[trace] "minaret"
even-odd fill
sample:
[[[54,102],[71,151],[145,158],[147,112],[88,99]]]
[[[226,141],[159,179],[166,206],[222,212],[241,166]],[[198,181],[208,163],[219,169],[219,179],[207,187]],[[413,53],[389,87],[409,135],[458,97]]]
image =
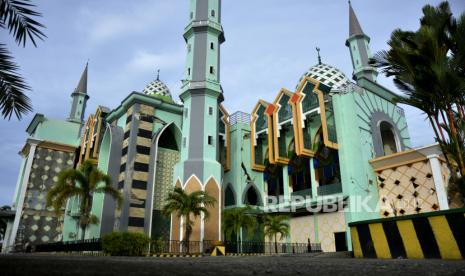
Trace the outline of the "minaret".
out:
[[[354,70],[353,74],[353,78],[356,82],[363,76],[371,81],[376,82],[376,80],[378,73],[375,68],[368,64],[369,60],[372,56],[369,47],[370,37],[365,34],[362,29],[354,11],[351,5],[351,3],[349,0],[349,37],[346,41],[346,46],[349,47],[350,52],[353,66]]]
[[[218,161],[219,149],[218,139],[219,111],[219,105],[223,100],[223,95],[220,83],[220,46],[225,40],[221,20],[221,0],[190,0],[189,24],[185,29],[184,36],[187,46],[187,54],[185,74],[181,91],[180,97],[184,104],[184,111],[182,132],[181,155],[180,162],[176,165],[174,177],[175,185],[182,188],[188,193],[202,189],[218,199],[214,210],[210,211],[210,218],[207,222],[202,219],[197,228],[193,230],[191,240],[201,240],[206,239],[217,240],[221,238],[219,229],[220,221],[221,199],[220,194],[223,169]],[[173,217],[172,232],[172,239],[178,240],[183,238],[183,223],[176,224]]]
[[[68,120],[72,122],[83,123],[84,115],[87,101],[89,97],[87,94],[87,81],[88,63],[87,63],[84,70],[82,74],[79,82],[73,93],[71,94],[72,100],[72,104],[70,114]]]

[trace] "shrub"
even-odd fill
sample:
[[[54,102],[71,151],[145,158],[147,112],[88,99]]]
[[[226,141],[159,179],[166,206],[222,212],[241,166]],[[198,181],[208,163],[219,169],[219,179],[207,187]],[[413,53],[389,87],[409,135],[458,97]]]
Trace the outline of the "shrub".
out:
[[[112,256],[143,256],[147,255],[148,250],[150,242],[150,238],[146,235],[141,233],[115,232],[108,234],[104,235],[102,239],[102,248],[104,252]]]

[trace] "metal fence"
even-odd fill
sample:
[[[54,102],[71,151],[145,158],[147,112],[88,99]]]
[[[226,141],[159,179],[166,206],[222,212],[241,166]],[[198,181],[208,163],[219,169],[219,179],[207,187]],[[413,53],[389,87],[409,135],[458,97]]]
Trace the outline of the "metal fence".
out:
[[[98,252],[102,251],[102,245],[100,239],[90,239],[86,240],[79,240],[75,241],[63,242],[48,243],[35,245],[34,252],[81,252],[85,251],[90,252]]]
[[[244,242],[230,241],[221,242],[215,241],[195,241],[161,240],[153,240],[150,244],[150,254],[177,254],[181,255],[188,254],[210,254],[216,245],[224,245],[227,253],[269,254],[299,254],[317,252],[321,252],[321,245],[318,243],[284,243],[245,241]],[[60,242],[41,244],[36,245],[33,251],[36,252],[102,252],[102,244],[100,239],[83,240],[66,242]]]
[[[150,246],[150,250],[151,254],[169,253],[172,254],[199,254],[210,253],[213,248],[215,243],[212,241],[208,241],[206,240],[202,242],[200,241],[192,241],[186,242],[188,241],[168,240],[153,240]]]
[[[247,242],[226,241],[224,243],[225,247],[227,253],[247,253],[270,254],[281,254],[285,253],[290,254],[300,254],[317,252],[321,252],[321,245],[318,243],[288,243],[260,242],[253,242],[245,241]]]

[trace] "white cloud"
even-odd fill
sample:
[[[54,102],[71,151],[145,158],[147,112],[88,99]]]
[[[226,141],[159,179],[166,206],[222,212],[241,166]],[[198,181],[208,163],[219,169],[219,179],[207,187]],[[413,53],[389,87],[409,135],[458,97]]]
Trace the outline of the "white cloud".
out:
[[[183,50],[179,50],[171,52],[161,53],[153,53],[146,50],[139,50],[135,52],[132,58],[128,63],[125,69],[131,73],[140,73],[149,71],[153,72],[157,68],[161,68],[164,70],[169,70],[175,68],[179,68],[183,66],[185,57],[185,53]]]
[[[97,43],[103,43],[115,39],[129,35],[138,34],[149,30],[153,30],[162,27],[160,23],[164,22],[168,17],[172,16],[176,9],[175,1],[137,1],[137,5],[124,5],[120,7],[113,7],[107,10],[104,5],[98,5],[93,9],[92,5],[82,8],[77,21],[77,28],[87,36],[90,42]]]

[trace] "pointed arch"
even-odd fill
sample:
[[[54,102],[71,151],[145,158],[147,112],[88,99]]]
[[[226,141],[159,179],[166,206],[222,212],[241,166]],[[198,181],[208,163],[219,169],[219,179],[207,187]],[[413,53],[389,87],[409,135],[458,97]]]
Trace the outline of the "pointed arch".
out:
[[[236,201],[236,194],[234,188],[231,183],[228,183],[224,191],[224,206],[226,207],[230,206],[234,206],[237,204]]]
[[[202,191],[202,184],[198,178],[194,175],[192,175],[188,180],[185,185],[184,190],[187,194],[190,194],[197,191]],[[199,217],[194,218],[194,217],[189,218],[194,221],[190,238],[191,241],[200,241],[201,239],[201,218]],[[184,235],[185,229],[185,225],[181,225],[181,229],[183,229],[182,233],[180,234]]]
[[[175,214],[171,214],[171,232],[170,230],[171,238],[169,239],[174,240],[181,240],[181,233],[182,231],[180,218],[178,218]],[[177,188],[181,188],[181,182],[178,178],[174,187]]]
[[[263,206],[263,202],[259,191],[256,187],[255,184],[249,183],[244,190],[244,192],[242,196],[242,203],[248,205],[259,206]]]
[[[283,88],[278,94],[273,103],[276,107],[273,112],[273,138],[274,162],[285,165],[289,163],[289,158],[286,144],[289,139],[294,139],[296,130],[296,122],[295,124],[296,116],[295,117],[296,110],[295,106],[291,101],[294,95],[294,93]]]
[[[150,236],[154,238],[158,238],[169,239],[169,234],[170,222],[168,217],[163,214],[162,210],[169,193],[172,191],[173,171],[172,165],[179,160],[180,141],[181,133],[174,122],[170,122],[157,131],[152,137],[152,141],[150,153],[148,179],[147,193],[150,195],[147,200],[147,208],[151,212],[147,212],[146,219],[149,223],[149,227],[148,231]],[[159,166],[162,162],[166,165]]]
[[[273,131],[273,125],[272,123],[273,119],[272,114],[275,108],[274,105],[269,103],[262,100],[259,100],[252,112],[251,117],[251,162],[251,166],[253,170],[264,171],[265,167],[264,163],[264,157],[267,152],[269,155],[269,162],[275,163],[273,156]],[[265,154],[265,149],[267,149]]]
[[[298,155],[302,155],[308,157],[313,157],[315,153],[311,148],[313,141],[311,141],[315,133],[315,127],[322,127],[323,141],[326,146],[333,149],[338,149],[334,116],[331,97],[328,96],[330,88],[319,81],[307,76],[302,79],[302,80],[290,101],[295,107],[296,113],[296,136],[298,136],[298,146],[296,151]],[[329,101],[325,104],[325,99]]]
[[[209,195],[215,198],[216,202],[213,206],[207,207],[209,215],[208,219],[204,220],[203,224],[204,224],[203,230],[204,234],[203,236],[203,240],[221,240],[220,233],[220,217],[221,207],[220,191],[219,186],[216,180],[212,176],[207,182],[205,186],[205,192]]]

